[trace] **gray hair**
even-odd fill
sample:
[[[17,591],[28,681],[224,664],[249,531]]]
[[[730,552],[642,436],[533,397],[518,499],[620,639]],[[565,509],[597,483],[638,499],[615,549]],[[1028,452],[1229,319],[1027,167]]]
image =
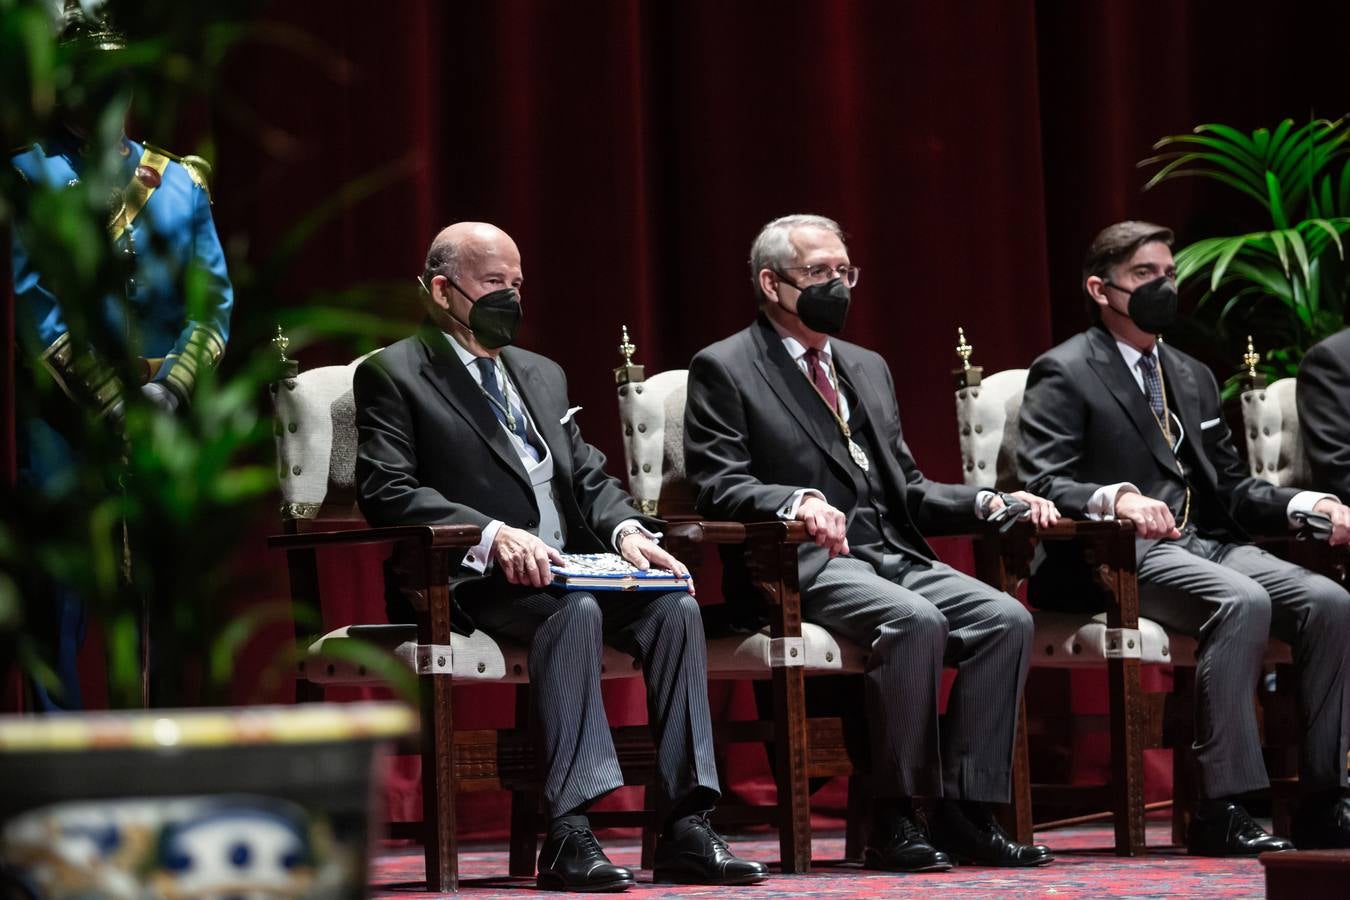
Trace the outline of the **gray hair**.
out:
[[[759,283],[759,272],[764,269],[778,271],[797,261],[796,251],[790,240],[790,234],[795,228],[810,227],[822,229],[833,233],[841,242],[845,241],[844,233],[838,223],[827,217],[811,214],[793,214],[774,219],[763,227],[752,244],[749,260],[752,282],[757,300],[762,303],[767,300]]]
[[[446,276],[458,282],[460,272],[461,252],[460,243],[451,239],[437,237],[428,250],[424,265],[423,282],[429,292],[431,279],[437,275]]]

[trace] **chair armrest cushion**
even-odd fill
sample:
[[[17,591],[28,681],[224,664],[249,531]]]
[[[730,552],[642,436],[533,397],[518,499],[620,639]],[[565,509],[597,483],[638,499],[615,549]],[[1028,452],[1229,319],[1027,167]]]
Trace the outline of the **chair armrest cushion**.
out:
[[[409,525],[378,528],[366,528],[327,532],[315,532],[269,536],[268,544],[271,549],[293,549],[374,544],[406,540],[417,540],[430,549],[458,547],[471,547],[477,544],[481,537],[481,531],[477,526],[459,525]]]

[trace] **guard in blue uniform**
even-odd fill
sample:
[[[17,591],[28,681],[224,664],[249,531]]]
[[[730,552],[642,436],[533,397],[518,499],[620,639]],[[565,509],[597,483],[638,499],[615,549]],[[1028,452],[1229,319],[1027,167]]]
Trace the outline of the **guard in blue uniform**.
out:
[[[121,291],[84,312],[87,317],[100,316],[110,332],[125,339],[131,355],[139,359],[139,384],[125,384],[113,366],[71,338],[63,303],[30,254],[22,221],[14,230],[12,263],[21,366],[30,371],[44,367],[64,396],[33,397],[33,379],[20,372],[19,475],[21,487],[57,497],[69,486],[78,447],[69,423],[81,416],[102,416],[113,429],[122,415],[125,392],[137,390],[170,414],[188,403],[201,371],[217,363],[226,349],[233,296],[222,248],[212,219],[208,164],[199,157],[180,157],[123,136],[116,146],[118,172],[111,195],[108,238],[124,259],[127,277]],[[45,709],[82,708],[76,661],[85,626],[84,606],[72,591],[58,587],[51,595],[28,603],[31,632],[56,643],[54,656],[63,691],[54,697],[38,684],[33,685],[35,706]],[[55,133],[11,155],[11,163],[34,192],[71,189],[104,165],[84,136],[86,129],[71,116]],[[62,43],[80,41],[96,50],[117,48],[124,42],[102,19],[92,19],[78,3],[67,2],[59,30]],[[205,285],[204,301],[186,309],[189,279]]]

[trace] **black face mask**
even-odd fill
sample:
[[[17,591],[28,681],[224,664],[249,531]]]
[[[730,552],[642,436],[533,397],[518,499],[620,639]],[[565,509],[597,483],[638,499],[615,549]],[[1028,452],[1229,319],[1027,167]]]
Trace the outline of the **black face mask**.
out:
[[[1177,318],[1178,298],[1176,288],[1169,277],[1161,276],[1129,291],[1109,281],[1105,281],[1106,285],[1129,295],[1127,316],[1142,330],[1151,334],[1160,334],[1174,324]]]
[[[469,319],[467,323],[450,313],[451,318],[471,331],[479,345],[490,350],[510,345],[515,341],[523,316],[523,311],[517,290],[510,288],[505,288],[485,294],[472,303]],[[448,281],[462,294],[467,297],[467,293],[455,282],[447,277]],[[428,286],[423,283],[424,290]]]
[[[803,289],[798,287],[800,293],[795,312],[782,307],[786,311],[798,316],[806,327],[821,334],[836,334],[844,328],[851,299],[850,288],[838,277],[828,281],[811,285]],[[779,273],[780,279],[796,288],[795,283]]]

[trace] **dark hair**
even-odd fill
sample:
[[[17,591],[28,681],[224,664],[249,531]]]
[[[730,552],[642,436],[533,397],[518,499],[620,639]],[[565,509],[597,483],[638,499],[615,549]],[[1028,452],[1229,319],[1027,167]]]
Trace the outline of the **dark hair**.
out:
[[[1130,220],[1113,224],[1099,232],[1089,246],[1083,265],[1081,284],[1084,292],[1086,309],[1089,318],[1094,324],[1100,321],[1101,314],[1100,307],[1087,290],[1085,281],[1090,277],[1107,278],[1112,268],[1130,259],[1137,250],[1144,245],[1156,241],[1161,241],[1169,247],[1173,246],[1174,236],[1170,229],[1149,222]]]

